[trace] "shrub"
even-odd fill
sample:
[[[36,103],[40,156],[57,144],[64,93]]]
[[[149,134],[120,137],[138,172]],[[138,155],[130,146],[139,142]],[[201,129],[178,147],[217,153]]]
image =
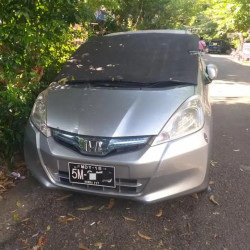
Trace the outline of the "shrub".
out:
[[[56,73],[60,70],[61,66],[68,58],[77,47],[72,46],[72,41],[76,38],[85,34],[69,27],[77,21],[76,18],[78,12],[76,2],[72,0],[67,1],[61,0],[49,1],[45,0],[35,1],[30,1],[6,0],[0,3],[0,103],[1,107],[0,118],[0,161],[5,159],[12,165],[14,158],[14,153],[22,148],[23,135],[25,124],[28,118],[34,101],[38,93],[48,85],[53,79]]]

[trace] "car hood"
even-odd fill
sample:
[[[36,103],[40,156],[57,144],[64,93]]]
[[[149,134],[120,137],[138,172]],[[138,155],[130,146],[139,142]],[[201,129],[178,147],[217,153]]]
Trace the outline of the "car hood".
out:
[[[52,128],[56,128],[68,132],[84,135],[106,137],[121,137],[134,136],[157,135],[172,115],[185,100],[194,94],[194,90],[195,86],[186,86],[168,89],[130,89],[92,88],[59,85],[48,89],[47,104],[47,125]]]

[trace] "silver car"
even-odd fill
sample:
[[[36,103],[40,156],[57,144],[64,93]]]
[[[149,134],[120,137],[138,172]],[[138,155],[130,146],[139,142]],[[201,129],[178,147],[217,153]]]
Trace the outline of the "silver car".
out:
[[[91,194],[125,198],[148,202],[153,202],[185,195],[207,189],[212,137],[212,121],[207,84],[217,75],[216,65],[205,65],[201,56],[198,52],[198,37],[185,31],[158,30],[117,33],[100,37],[91,37],[80,47],[65,65],[54,82],[38,96],[26,127],[24,146],[25,157],[28,168],[41,183],[50,188],[59,188]]]

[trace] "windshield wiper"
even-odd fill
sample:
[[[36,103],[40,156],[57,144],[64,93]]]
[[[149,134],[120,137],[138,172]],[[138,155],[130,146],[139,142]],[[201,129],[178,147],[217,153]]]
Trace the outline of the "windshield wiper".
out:
[[[106,87],[132,87],[147,88],[151,88],[170,87],[174,86],[193,85],[197,85],[194,83],[184,82],[175,80],[171,80],[145,83],[145,82],[130,81],[122,80],[112,80],[108,79],[106,80],[70,80],[65,83],[68,84],[83,84],[91,86]]]
[[[186,82],[175,80],[169,80],[167,81],[161,81],[150,83],[149,87],[152,88],[161,88],[168,87],[179,86],[183,86],[198,85],[195,83]]]
[[[140,87],[148,84],[146,83],[134,81],[117,80],[107,79],[105,80],[70,80],[65,83],[68,84],[83,84],[96,86],[105,87],[125,87],[129,86],[136,87],[134,86]]]

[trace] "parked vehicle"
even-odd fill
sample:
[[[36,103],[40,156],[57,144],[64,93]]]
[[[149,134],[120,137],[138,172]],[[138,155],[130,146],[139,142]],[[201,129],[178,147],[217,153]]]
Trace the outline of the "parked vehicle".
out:
[[[80,47],[66,64],[55,81],[37,97],[25,133],[24,149],[27,166],[38,180],[47,187],[61,188],[85,193],[133,199],[138,201],[151,202],[173,198],[207,189],[212,139],[212,119],[208,93],[208,83],[217,76],[217,68],[213,65],[206,66],[202,58],[197,51],[198,36],[182,31],[139,31],[133,32],[117,33],[100,37],[92,37]]]
[[[250,59],[250,41],[245,41],[247,42],[243,43],[242,47],[242,51],[240,53],[240,59],[243,61],[249,61]]]
[[[211,40],[208,45],[208,53],[213,53],[226,54],[230,54],[231,52],[231,47],[229,43],[221,39],[213,39],[215,40]]]
[[[250,61],[250,41],[246,41],[242,46],[242,50],[241,51],[240,47],[235,50],[235,49],[232,50],[231,57],[236,60],[245,62]]]

